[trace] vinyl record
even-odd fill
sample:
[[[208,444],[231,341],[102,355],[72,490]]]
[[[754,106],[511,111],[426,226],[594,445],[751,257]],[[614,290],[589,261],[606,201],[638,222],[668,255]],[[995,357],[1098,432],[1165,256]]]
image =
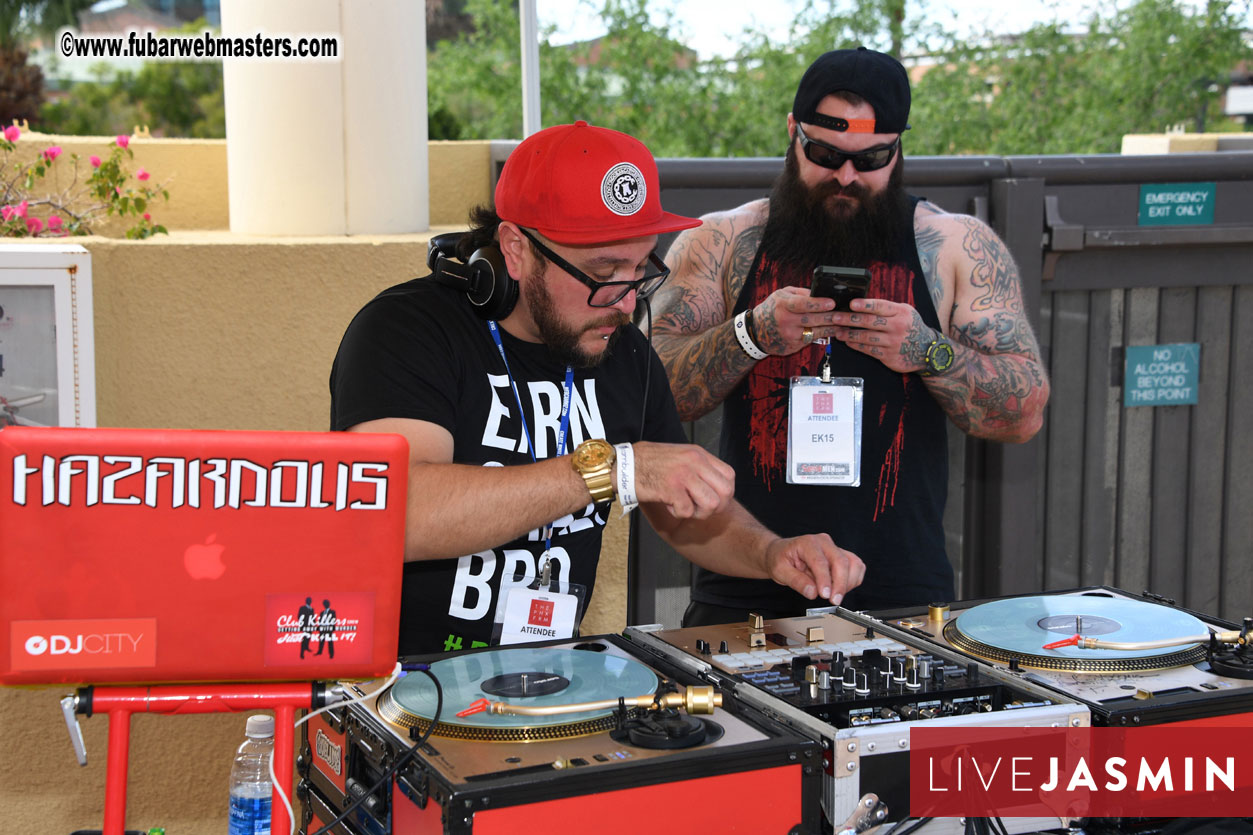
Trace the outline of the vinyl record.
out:
[[[995,660],[1020,660],[1024,665],[1056,669],[1102,672],[1170,667],[1199,660],[1204,651],[1198,643],[1137,650],[1087,649],[1071,646],[1045,650],[1043,645],[1075,635],[1115,642],[1146,642],[1208,634],[1204,622],[1184,612],[1154,603],[1117,598],[1080,595],[1046,595],[998,600],[967,609],[945,627],[945,634],[955,646]]]
[[[562,648],[519,647],[456,655],[431,663],[431,672],[439,679],[443,692],[443,708],[435,735],[482,739],[519,740],[571,736],[604,729],[612,725],[613,709],[541,716],[496,715],[484,711],[460,718],[455,714],[479,699],[529,706],[562,705],[643,695],[653,692],[659,683],[655,672],[639,662],[612,654]],[[430,678],[420,673],[410,675],[395,684],[379,701],[379,712],[390,721],[403,726],[425,728],[436,713],[436,689]]]

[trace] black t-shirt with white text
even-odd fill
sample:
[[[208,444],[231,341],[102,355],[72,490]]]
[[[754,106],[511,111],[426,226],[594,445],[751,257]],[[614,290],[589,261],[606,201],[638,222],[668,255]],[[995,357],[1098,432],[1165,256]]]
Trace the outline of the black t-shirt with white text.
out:
[[[500,329],[509,372],[487,328],[461,292],[427,279],[415,279],[382,292],[362,309],[347,328],[331,372],[331,426],[335,431],[380,418],[406,418],[430,422],[446,428],[454,437],[454,463],[506,467],[532,462],[509,377],[516,383],[537,460],[556,456],[566,366],[542,344],[525,342]],[[401,655],[468,649],[491,641],[493,624],[503,616],[505,595],[517,577],[536,578],[545,543],[538,528],[511,542],[470,555],[405,563],[399,650]],[[588,438],[604,438],[613,444],[640,441],[686,442],[663,367],[637,328],[627,325],[601,366],[575,370],[565,453]],[[551,566],[555,580],[593,587],[603,531],[611,505],[590,505],[553,523]],[[485,517],[511,510],[486,504],[476,510]],[[644,407],[646,371],[652,365]]]

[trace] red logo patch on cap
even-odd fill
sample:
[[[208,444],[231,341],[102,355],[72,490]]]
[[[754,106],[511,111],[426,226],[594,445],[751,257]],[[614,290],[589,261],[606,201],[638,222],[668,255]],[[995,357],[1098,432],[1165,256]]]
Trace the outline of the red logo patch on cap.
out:
[[[639,211],[644,205],[647,194],[647,188],[644,176],[638,167],[629,162],[620,162],[609,169],[602,180],[601,187],[602,200],[609,210],[620,216],[629,216]]]

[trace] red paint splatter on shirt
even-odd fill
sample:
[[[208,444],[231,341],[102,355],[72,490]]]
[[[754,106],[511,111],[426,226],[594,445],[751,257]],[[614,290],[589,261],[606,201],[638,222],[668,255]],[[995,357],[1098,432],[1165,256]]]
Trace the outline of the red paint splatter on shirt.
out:
[[[817,374],[825,352],[824,347],[814,345],[785,357],[771,356],[757,363],[745,381],[750,413],[748,443],[754,473],[770,491],[775,483],[785,478],[787,441],[787,415],[790,378]],[[905,437],[904,430],[904,415],[908,408],[908,374],[900,379],[907,392],[903,408],[895,417],[896,427],[884,426],[889,419],[887,402],[879,408],[877,431],[890,433],[892,438],[886,457],[880,465],[874,487],[876,491],[875,516],[894,504]],[[808,286],[811,271],[772,261],[763,253],[748,302],[750,307],[760,304],[776,290],[786,286]],[[877,262],[870,266],[871,276],[868,297],[913,304],[913,274],[906,265]],[[874,464],[863,461],[863,471]]]

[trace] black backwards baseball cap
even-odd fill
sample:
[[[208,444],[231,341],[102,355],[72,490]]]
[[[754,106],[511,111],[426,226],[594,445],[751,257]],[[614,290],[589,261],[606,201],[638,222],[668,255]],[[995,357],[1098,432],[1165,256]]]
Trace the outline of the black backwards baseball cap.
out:
[[[910,83],[905,68],[892,56],[862,47],[827,52],[814,61],[806,71],[799,84],[792,109],[793,116],[797,121],[843,132],[888,134],[901,133],[909,128],[908,117],[911,101]],[[837,91],[848,91],[859,95],[869,103],[875,112],[875,120],[847,120],[819,113],[817,108],[823,98]]]

